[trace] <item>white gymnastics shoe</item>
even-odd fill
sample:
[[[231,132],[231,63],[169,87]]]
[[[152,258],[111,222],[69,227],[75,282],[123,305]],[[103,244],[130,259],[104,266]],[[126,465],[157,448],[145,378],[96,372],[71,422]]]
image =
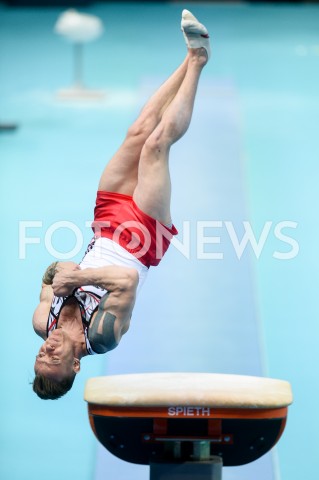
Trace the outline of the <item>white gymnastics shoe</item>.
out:
[[[182,13],[181,28],[188,48],[205,48],[209,60],[211,53],[210,49],[209,36],[208,31],[204,25],[200,23],[192,13],[188,10],[184,9]]]

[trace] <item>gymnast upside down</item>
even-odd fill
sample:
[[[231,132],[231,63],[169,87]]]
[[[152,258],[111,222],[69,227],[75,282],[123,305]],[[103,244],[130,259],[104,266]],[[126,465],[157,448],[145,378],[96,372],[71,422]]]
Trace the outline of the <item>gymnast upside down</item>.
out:
[[[41,399],[58,399],[72,387],[75,376],[80,370],[80,359],[88,355],[105,353],[115,348],[129,328],[137,292],[145,279],[149,266],[157,266],[169,246],[172,236],[178,233],[172,222],[170,210],[171,190],[169,167],[170,146],[184,135],[190,124],[198,82],[202,71],[210,56],[209,36],[206,28],[187,10],[183,10],[181,25],[188,49],[185,60],[149,100],[134,123],[128,130],[125,140],[106,166],[99,182],[93,224],[94,236],[80,264],[69,262],[56,262],[49,266],[44,275],[39,303],[33,315],[33,326],[35,331],[44,341],[36,357],[33,389]],[[142,248],[139,241],[143,237]]]

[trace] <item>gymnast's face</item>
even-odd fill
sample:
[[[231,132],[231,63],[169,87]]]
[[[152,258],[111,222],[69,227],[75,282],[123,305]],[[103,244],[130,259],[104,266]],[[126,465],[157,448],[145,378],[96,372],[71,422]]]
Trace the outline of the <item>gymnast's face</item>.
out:
[[[55,329],[50,335],[46,341],[42,345],[36,358],[35,367],[35,373],[38,375],[42,375],[52,380],[59,382],[77,372],[79,365],[78,366],[79,361],[74,358],[73,344],[69,336],[61,329]]]

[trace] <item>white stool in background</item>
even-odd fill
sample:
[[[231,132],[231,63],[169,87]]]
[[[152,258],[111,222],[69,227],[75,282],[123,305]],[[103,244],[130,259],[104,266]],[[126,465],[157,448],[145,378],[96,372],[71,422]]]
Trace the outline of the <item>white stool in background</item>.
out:
[[[83,47],[85,43],[95,40],[103,34],[103,25],[100,19],[96,16],[80,13],[73,9],[69,9],[60,15],[54,27],[54,32],[68,39],[73,45],[74,81],[72,86],[58,91],[58,98],[68,100],[79,100],[102,99],[105,95],[104,91],[93,90],[85,87],[83,81]]]

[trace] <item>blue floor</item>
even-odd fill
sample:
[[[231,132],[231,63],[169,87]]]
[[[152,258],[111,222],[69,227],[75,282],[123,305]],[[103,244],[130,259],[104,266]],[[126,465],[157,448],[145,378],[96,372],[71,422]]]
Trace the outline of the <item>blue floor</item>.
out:
[[[0,133],[0,183],[2,230],[1,236],[3,309],[2,346],[0,356],[2,368],[0,455],[0,478],[6,480],[36,480],[40,479],[115,480],[147,480],[148,470],[113,460],[98,444],[88,425],[86,406],[82,398],[86,379],[91,376],[135,371],[186,370],[265,375],[290,380],[295,397],[284,436],[273,453],[246,467],[224,469],[225,480],[296,480],[313,477],[316,465],[319,418],[313,403],[319,392],[319,383],[315,367],[319,360],[317,344],[319,336],[317,297],[319,262],[318,244],[319,230],[316,217],[319,146],[318,138],[319,8],[315,6],[268,6],[189,4],[97,4],[86,10],[101,17],[105,24],[105,36],[85,48],[85,81],[88,86],[107,92],[100,103],[69,103],[58,100],[56,92],[72,83],[71,47],[52,32],[60,9],[9,9],[0,5],[0,123],[15,121],[20,125],[16,133]],[[63,254],[72,250],[76,240],[70,228],[56,228],[51,237],[47,230],[63,220],[79,228],[83,246],[72,259],[78,261],[91,234],[85,223],[91,221],[97,183],[104,165],[122,141],[125,131],[150,93],[168,76],[182,59],[185,49],[178,24],[182,7],[191,9],[208,25],[213,37],[213,58],[203,73],[191,128],[184,138],[172,149],[173,214],[181,242],[187,237],[186,222],[190,229],[190,247],[184,255],[177,244],[172,246],[159,268],[152,270],[139,298],[130,332],[126,335],[118,349],[108,356],[85,358],[73,390],[57,402],[39,400],[31,390],[34,356],[41,343],[32,330],[31,320],[38,298],[43,270],[53,260],[52,247]],[[265,241],[258,258],[249,244],[241,256],[230,231],[232,225],[239,240],[244,236],[243,221],[249,221],[257,238]],[[198,259],[197,222],[222,222],[206,228],[205,237],[220,237],[220,244],[205,244],[206,259]],[[209,259],[209,254],[223,253],[223,260]]]

